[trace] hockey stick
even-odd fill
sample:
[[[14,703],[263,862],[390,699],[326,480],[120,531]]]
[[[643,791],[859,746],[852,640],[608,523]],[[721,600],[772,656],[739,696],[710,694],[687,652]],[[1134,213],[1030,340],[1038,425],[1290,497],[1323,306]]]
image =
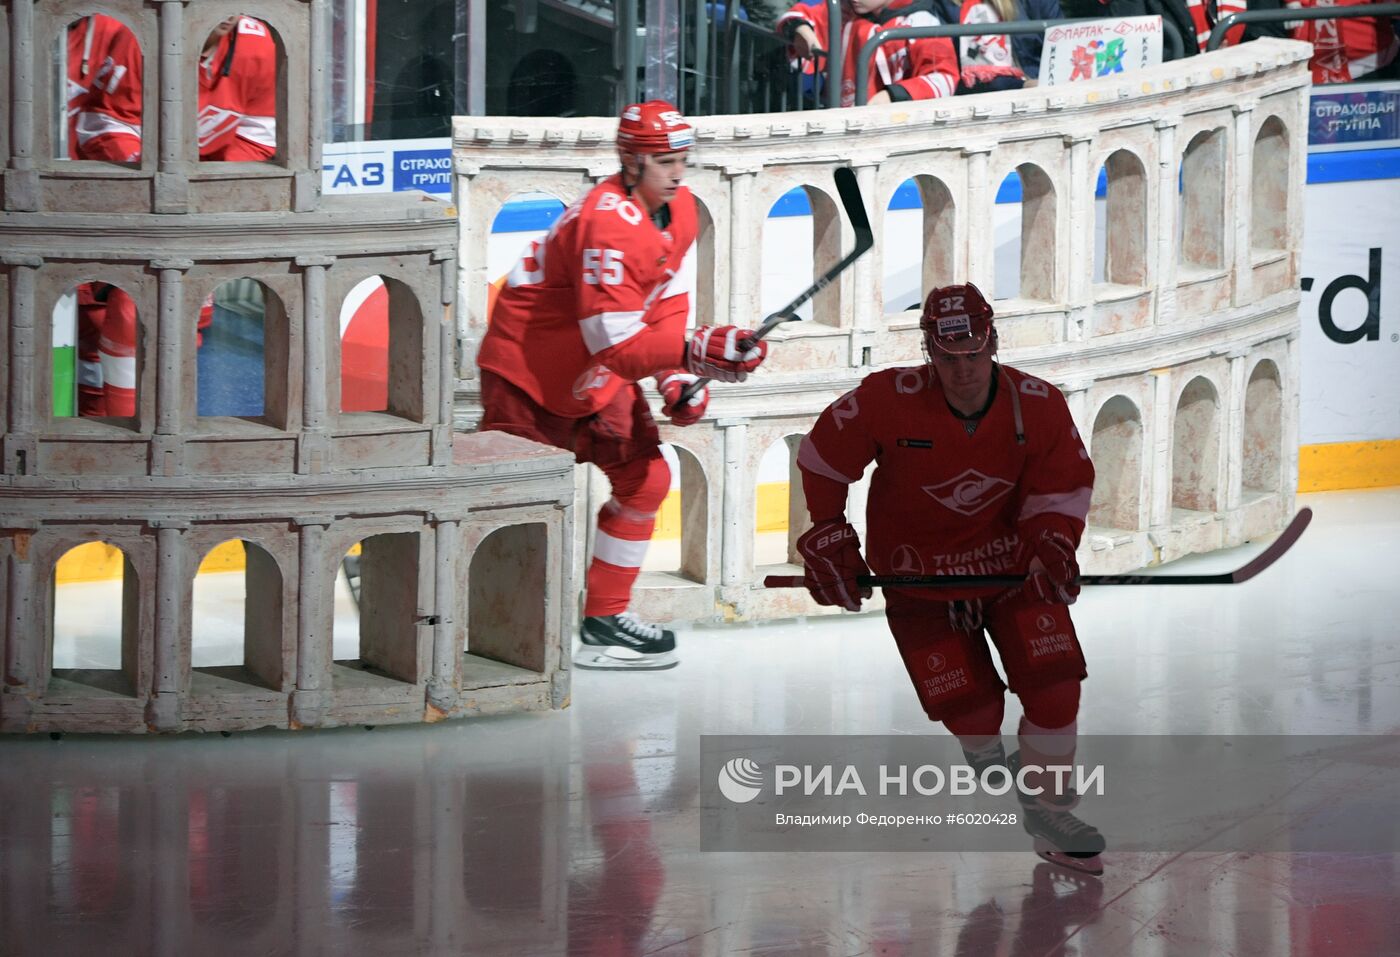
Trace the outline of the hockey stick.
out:
[[[853,228],[855,243],[850,252],[819,277],[806,289],[793,300],[767,317],[753,335],[738,344],[745,352],[781,323],[797,319],[796,310],[819,293],[834,281],[859,258],[874,246],[874,238],[855,173],[849,167],[838,167],[834,172],[834,178],[844,211]],[[703,377],[688,386],[682,393],[678,405],[687,401],[712,379]]]
[[[1305,507],[1299,511],[1279,536],[1263,551],[1249,562],[1234,571],[1216,574],[1150,575],[1080,575],[1076,581],[1080,585],[1194,585],[1239,584],[1253,578],[1273,564],[1289,550],[1310,523],[1312,511]],[[856,585],[874,587],[918,587],[939,588],[987,586],[1015,587],[1025,583],[1027,575],[939,575],[917,576],[862,575],[856,578]],[[764,578],[764,586],[770,588],[803,587],[804,581],[801,576],[774,576]]]

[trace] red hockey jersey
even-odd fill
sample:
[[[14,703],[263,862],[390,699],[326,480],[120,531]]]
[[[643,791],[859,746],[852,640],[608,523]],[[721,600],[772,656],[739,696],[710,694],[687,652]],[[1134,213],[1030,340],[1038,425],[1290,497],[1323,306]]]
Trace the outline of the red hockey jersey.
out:
[[[880,370],[826,409],[800,445],[798,459],[809,510],[816,521],[843,515],[849,484],[858,480],[869,462],[876,462],[868,498],[865,558],[875,574],[1008,574],[1025,570],[1012,567],[1020,538],[1049,527],[1062,532],[1078,543],[1084,529],[1095,473],[1062,394],[1049,383],[1009,367],[999,365],[997,395],[971,436],[950,409],[928,366]],[[916,596],[938,600],[994,594],[997,587],[958,591],[915,592]],[[1016,404],[1020,406],[1023,443],[1017,441]]]
[[[67,90],[68,156],[72,159],[90,159],[120,162],[139,162],[142,148],[142,95],[143,61],[140,45],[130,30],[118,20],[102,14],[92,14],[70,24],[67,36]]]
[[[136,305],[121,288],[105,283],[81,283],[77,288],[78,342],[78,408],[80,416],[136,416],[136,358],[139,330]]]
[[[1246,11],[1247,5],[1246,0],[1187,0],[1187,6],[1196,31],[1196,41],[1200,52],[1207,52],[1210,35],[1217,23],[1232,14]],[[1222,42],[1222,47],[1234,46],[1242,42],[1245,27],[1242,23],[1227,31]]]
[[[887,89],[893,101],[929,99],[954,95],[959,79],[957,55],[948,38],[917,38],[890,41],[880,45],[872,58],[867,76],[862,79],[869,95]],[[855,105],[857,56],[861,48],[872,35],[887,29],[940,25],[929,0],[894,0],[887,7],[875,13],[845,17],[842,27],[842,74],[841,106]],[[795,24],[806,24],[814,29],[821,44],[826,46],[829,26],[825,3],[813,6],[797,5],[778,19],[776,27],[781,34]]]
[[[240,16],[234,29],[222,37],[211,52],[201,57],[198,68],[199,93],[198,138],[200,159],[219,161],[261,161],[273,158],[276,151],[276,117],[277,55],[276,44],[267,25],[256,19]]]
[[[1389,17],[1361,17],[1352,19],[1303,21],[1293,32],[1293,38],[1314,43],[1314,52],[1310,63],[1314,84],[1342,83],[1360,79],[1392,63],[1400,50],[1399,42]],[[1369,0],[1288,0],[1287,6],[1291,8],[1308,8],[1366,6]]]
[[[580,418],[602,409],[623,385],[683,364],[686,322],[695,283],[698,218],[693,195],[683,186],[669,204],[671,222],[662,230],[626,192],[615,174],[565,210],[544,238],[531,244],[510,274],[497,299],[477,357],[478,366],[498,374],[526,392],[534,401],[557,415]]]

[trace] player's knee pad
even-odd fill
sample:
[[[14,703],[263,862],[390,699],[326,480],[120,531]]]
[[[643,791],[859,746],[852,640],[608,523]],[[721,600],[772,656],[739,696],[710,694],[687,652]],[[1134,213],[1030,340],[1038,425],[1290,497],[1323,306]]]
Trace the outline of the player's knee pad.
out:
[[[887,620],[911,680],[927,716],[933,721],[946,722],[949,716],[969,713],[999,701],[1006,688],[992,661],[990,651],[983,637],[955,629],[949,624],[944,603],[911,600],[887,596]]]
[[[1018,692],[1027,721],[1042,729],[1060,729],[1076,721],[1080,698],[1080,680],[1075,678],[1059,680],[1041,687],[1027,688]]]
[[[671,471],[664,458],[658,453],[653,457],[645,457],[634,459],[614,468],[605,470],[611,483],[613,498],[620,504],[631,511],[655,515],[671,488]]]
[[[1024,699],[1042,689],[1066,681],[1078,682],[1087,675],[1083,654],[1067,606],[1028,600],[1021,592],[993,603],[987,611],[987,629],[999,652],[1011,691]]]
[[[985,694],[964,704],[958,711],[943,718],[942,722],[951,733],[959,737],[991,736],[999,734],[1004,714],[1004,693],[999,689],[994,692],[989,688]]]

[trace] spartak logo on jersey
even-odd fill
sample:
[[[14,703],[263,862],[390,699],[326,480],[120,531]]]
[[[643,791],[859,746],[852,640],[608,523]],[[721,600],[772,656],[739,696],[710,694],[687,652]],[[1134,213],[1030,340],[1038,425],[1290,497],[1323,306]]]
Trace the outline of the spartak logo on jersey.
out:
[[[202,108],[198,116],[198,142],[201,148],[207,146],[229,130],[236,127],[241,117],[240,113],[220,108],[210,104]]]
[[[614,373],[604,365],[596,365],[588,368],[577,378],[572,388],[573,398],[582,401],[586,398],[588,392],[604,387],[613,379]]]
[[[950,510],[966,515],[973,515],[1002,498],[1014,487],[1013,483],[1000,478],[986,475],[970,467],[958,476],[938,485],[923,487],[926,492]]]

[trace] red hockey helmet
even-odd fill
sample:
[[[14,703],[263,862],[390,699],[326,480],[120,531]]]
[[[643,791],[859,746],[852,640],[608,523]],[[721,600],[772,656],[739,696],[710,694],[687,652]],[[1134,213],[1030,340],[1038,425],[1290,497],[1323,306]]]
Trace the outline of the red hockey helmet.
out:
[[[656,154],[685,151],[694,145],[694,130],[675,106],[665,100],[651,100],[627,106],[621,114],[616,141],[619,149],[630,154]]]
[[[920,322],[926,348],[931,355],[935,352],[947,354],[967,354],[979,352],[990,340],[995,343],[992,308],[975,285],[968,283],[935,288],[929,294],[925,302]]]

